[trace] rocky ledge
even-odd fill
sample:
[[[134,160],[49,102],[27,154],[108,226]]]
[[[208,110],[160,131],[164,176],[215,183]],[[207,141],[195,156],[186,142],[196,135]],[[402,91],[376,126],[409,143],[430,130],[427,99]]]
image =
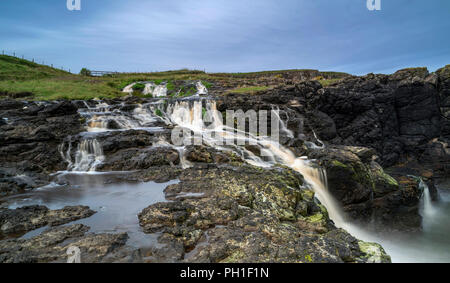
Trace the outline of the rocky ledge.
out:
[[[302,175],[287,168],[265,169],[244,165],[238,168],[228,166],[204,169],[189,169],[182,171],[179,177],[180,183],[167,187],[165,191],[166,197],[170,202],[153,204],[139,213],[139,222],[146,233],[161,233],[159,240],[166,247],[152,251],[151,255],[156,261],[183,262],[361,262],[389,262],[390,260],[380,245],[360,242],[342,229],[337,229],[329,219],[326,209],[314,199],[314,192],[305,184]]]

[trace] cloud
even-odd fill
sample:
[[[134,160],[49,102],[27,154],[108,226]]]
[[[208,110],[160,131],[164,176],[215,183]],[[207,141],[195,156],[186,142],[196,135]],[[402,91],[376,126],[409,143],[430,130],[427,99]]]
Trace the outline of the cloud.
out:
[[[82,0],[82,12],[69,12],[52,1],[43,1],[20,10],[28,1],[8,1],[6,8],[1,11],[0,24],[8,29],[0,29],[0,43],[4,47],[45,57],[50,61],[77,69],[85,66],[96,69],[131,71],[148,71],[172,69],[185,67],[204,69],[208,71],[253,71],[265,69],[313,68],[352,72],[357,74],[390,70],[398,66],[423,63],[431,67],[448,64],[450,40],[442,37],[440,30],[448,30],[450,22],[445,15],[446,2],[434,6],[415,1],[383,1],[382,12],[369,12],[364,4],[351,0],[336,1],[276,0],[184,0],[120,1],[98,0]]]

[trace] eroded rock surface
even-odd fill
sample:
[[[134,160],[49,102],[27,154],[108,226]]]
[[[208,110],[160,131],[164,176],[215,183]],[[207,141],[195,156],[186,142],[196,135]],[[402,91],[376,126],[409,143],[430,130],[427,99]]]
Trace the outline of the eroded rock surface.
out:
[[[80,250],[81,262],[85,263],[106,262],[110,261],[112,256],[117,262],[120,259],[114,257],[114,253],[124,246],[128,237],[126,233],[116,234],[86,234],[90,227],[79,224],[59,227],[46,230],[42,234],[29,239],[13,239],[0,241],[0,262],[5,263],[36,263],[59,262],[67,262],[69,256],[67,253],[70,247],[75,247]],[[130,251],[129,255],[133,255]]]
[[[165,247],[152,253],[156,260],[174,262],[182,261],[191,262],[365,262],[370,256],[362,252],[357,240],[343,230],[335,228],[329,219],[326,209],[315,201],[313,191],[307,188],[301,175],[289,169],[268,170],[249,166],[238,168],[225,167],[205,170],[199,169],[190,169],[183,171],[179,177],[181,182],[166,189],[166,196],[172,202],[155,204],[143,210],[139,215],[140,224],[147,233],[162,233],[159,240]],[[383,261],[389,261],[387,256]]]
[[[27,206],[15,209],[0,209],[0,232],[4,234],[23,233],[45,226],[56,226],[68,223],[80,219],[86,218],[92,216],[96,212],[85,206],[68,206],[58,210],[51,210],[44,206]]]

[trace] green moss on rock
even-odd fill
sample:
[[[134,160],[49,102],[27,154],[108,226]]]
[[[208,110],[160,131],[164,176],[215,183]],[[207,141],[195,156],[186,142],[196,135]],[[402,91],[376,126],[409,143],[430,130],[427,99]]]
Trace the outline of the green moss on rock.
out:
[[[362,253],[364,254],[363,258],[367,260],[368,263],[391,263],[391,257],[388,255],[386,253],[382,246],[376,243],[372,243],[360,241],[359,240],[358,244]]]

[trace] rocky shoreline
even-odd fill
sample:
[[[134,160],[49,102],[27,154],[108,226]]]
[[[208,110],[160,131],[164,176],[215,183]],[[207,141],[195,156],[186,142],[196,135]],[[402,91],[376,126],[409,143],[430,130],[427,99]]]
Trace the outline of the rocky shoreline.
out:
[[[188,146],[182,151],[163,142],[169,140],[172,127],[157,119],[146,126],[156,130],[150,131],[136,127],[125,130],[116,122],[108,122],[105,127],[110,130],[95,134],[95,139],[101,146],[102,159],[94,169],[99,172],[130,171],[119,178],[137,182],[165,182],[176,179],[180,181],[164,190],[167,201],[153,204],[144,209],[136,217],[145,233],[158,235],[159,246],[140,249],[127,245],[127,234],[92,234],[85,225],[70,222],[93,215],[94,211],[87,207],[69,207],[53,210],[40,206],[8,209],[8,197],[29,192],[55,182],[55,172],[67,170],[69,162],[75,162],[77,146],[91,133],[86,133],[86,118],[80,110],[86,108],[98,109],[104,104],[110,107],[109,111],[126,117],[147,103],[154,103],[156,99],[129,96],[110,100],[36,102],[5,99],[0,101],[0,225],[3,238],[0,242],[0,262],[64,262],[67,258],[66,249],[73,244],[82,250],[85,262],[389,262],[390,258],[379,245],[359,241],[344,230],[336,228],[325,207],[314,198],[314,192],[301,174],[279,163],[267,169],[247,164],[239,155],[206,146]],[[218,110],[270,110],[277,106],[289,132],[282,132],[280,143],[298,156],[306,156],[326,171],[328,189],[349,219],[358,223],[371,223],[374,230],[418,231],[421,227],[419,205],[423,192],[419,178],[428,183],[431,193],[434,181],[450,176],[449,121],[450,97],[450,65],[432,74],[422,68],[401,70],[392,75],[368,75],[361,77],[349,76],[325,87],[315,80],[285,81],[278,87],[251,95],[211,91],[209,99],[216,101]],[[25,239],[17,235],[45,226],[51,227],[39,235]],[[257,155],[262,153],[249,147],[249,151]]]

